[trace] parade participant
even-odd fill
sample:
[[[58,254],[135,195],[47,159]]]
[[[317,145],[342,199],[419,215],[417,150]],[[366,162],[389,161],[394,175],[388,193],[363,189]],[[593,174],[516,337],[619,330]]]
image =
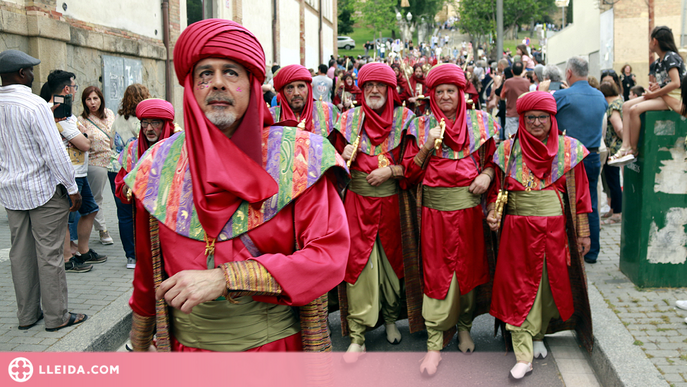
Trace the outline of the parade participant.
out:
[[[344,74],[341,80],[337,83],[337,87],[333,102],[339,110],[342,113],[355,107],[355,104],[359,104],[362,99],[362,92],[359,87],[355,85],[353,74],[352,71]]]
[[[330,134],[336,121],[338,121],[339,112],[333,104],[320,101],[313,100],[312,77],[309,71],[303,66],[294,64],[280,68],[274,76],[274,86],[278,93],[277,98],[280,106],[269,108],[275,122],[281,122],[287,120],[295,121],[300,128],[326,137]]]
[[[545,357],[547,353],[543,340],[544,334],[572,328],[589,351],[593,342],[591,320],[582,256],[589,250],[590,243],[587,213],[592,212],[587,178],[582,161],[589,152],[579,141],[559,133],[555,115],[557,111],[555,99],[548,92],[529,92],[518,99],[516,108],[519,115],[519,127],[516,137],[502,142],[494,155],[494,161],[504,173],[496,177],[503,187],[497,199],[494,189],[491,193],[487,221],[493,232],[498,229],[503,213],[503,222],[492,295],[491,314],[506,323],[506,330],[510,332],[517,363],[509,373],[518,380],[531,371],[533,357]],[[504,195],[507,199],[505,211],[502,206]]]
[[[346,166],[330,144],[320,136],[288,127],[274,127],[262,99],[261,86],[265,78],[265,54],[256,37],[244,27],[232,21],[220,19],[206,19],[188,26],[175,44],[174,62],[177,78],[184,89],[184,131],[152,146],[124,180],[136,199],[151,217],[150,227],[136,229],[136,243],[150,243],[151,249],[145,254],[139,248],[130,307],[134,310],[131,337],[134,350],[143,351],[150,349],[155,330],[157,351],[322,351],[331,349],[326,323],[326,297],[320,297],[342,281],[350,242],[344,210],[333,182],[333,173]],[[300,306],[300,322],[290,306]]]
[[[147,99],[136,105],[136,116],[140,121],[140,131],[136,140],[129,142],[120,154],[118,162],[122,166],[115,178],[115,195],[125,205],[131,205],[130,191],[124,182],[124,178],[132,169],[148,148],[159,141],[169,138],[174,133],[174,119],[175,113],[173,105],[165,100],[157,99]],[[150,221],[141,202],[137,200],[136,204],[137,208],[134,217],[134,229],[147,229]],[[136,251],[136,255],[141,254],[148,255],[151,247],[145,243],[146,239],[144,238],[139,243],[135,243],[135,249],[143,252]],[[132,263],[128,261],[127,268],[135,268],[135,258]]]
[[[394,71],[396,75],[397,87],[397,91],[402,102],[406,102],[407,104],[408,99],[412,97],[412,91],[410,88],[406,74],[404,74],[403,70],[400,64],[394,62],[391,66]]]
[[[403,179],[403,168],[400,164],[402,139],[414,116],[410,110],[402,107],[396,89],[396,76],[388,65],[380,63],[370,63],[362,67],[359,74],[359,81],[365,94],[361,106],[343,113],[336,128],[344,140],[335,144],[349,144],[339,150],[345,160],[350,160],[352,180],[345,198],[345,207],[352,238],[345,278],[345,291],[341,291],[342,331],[344,335],[350,333],[351,343],[344,359],[349,362],[356,361],[360,353],[365,352],[365,331],[377,325],[380,309],[383,316],[387,340],[393,344],[401,342],[401,335],[395,324],[401,312],[401,294],[403,273],[403,252],[401,246],[401,227],[399,209],[399,180]]]
[[[413,65],[413,74],[410,80],[410,88],[412,96],[408,100],[409,108],[413,109],[416,114],[420,115],[424,114],[426,107],[426,102],[423,98],[427,96],[428,91],[425,82],[425,77],[423,69],[424,62],[418,62]]]
[[[411,184],[422,184],[421,245],[424,282],[422,313],[428,333],[427,352],[419,370],[433,376],[441,359],[440,352],[445,345],[444,332],[449,332],[449,340],[458,324],[459,349],[463,352],[474,351],[474,343],[469,333],[475,313],[477,287],[490,281],[489,268],[485,246],[485,235],[483,225],[482,196],[488,189],[495,176],[492,158],[495,148],[493,137],[498,133],[498,126],[487,112],[467,109],[464,93],[467,83],[463,70],[453,64],[441,64],[430,70],[426,82],[429,89],[431,115],[417,117],[408,132],[409,139],[403,161],[406,177]],[[488,299],[479,309],[479,313],[488,313]],[[435,151],[439,143],[440,152]]]

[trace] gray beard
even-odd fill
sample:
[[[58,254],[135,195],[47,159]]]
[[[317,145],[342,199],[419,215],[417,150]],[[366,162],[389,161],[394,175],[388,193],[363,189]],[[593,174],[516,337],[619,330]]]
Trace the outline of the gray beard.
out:
[[[236,120],[236,116],[232,113],[226,113],[222,111],[213,111],[205,115],[218,129],[223,130],[227,129],[233,125]]]
[[[383,107],[386,102],[386,98],[382,96],[380,101],[379,102],[375,102],[371,101],[368,97],[365,97],[366,103],[371,109],[375,110],[380,108]]]

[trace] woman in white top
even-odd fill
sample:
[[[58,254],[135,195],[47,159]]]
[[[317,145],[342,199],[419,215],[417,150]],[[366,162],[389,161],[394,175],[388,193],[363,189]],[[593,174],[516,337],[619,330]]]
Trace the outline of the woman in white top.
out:
[[[83,112],[78,118],[79,123],[85,128],[91,143],[89,154],[88,181],[98,207],[102,208],[103,198],[103,191],[107,184],[108,179],[107,174],[110,161],[113,155],[111,136],[111,128],[115,118],[114,113],[105,107],[104,98],[100,89],[95,86],[88,86],[82,93]],[[101,243],[107,245],[114,243],[107,229],[103,211],[99,211],[94,220],[94,227],[99,233]]]

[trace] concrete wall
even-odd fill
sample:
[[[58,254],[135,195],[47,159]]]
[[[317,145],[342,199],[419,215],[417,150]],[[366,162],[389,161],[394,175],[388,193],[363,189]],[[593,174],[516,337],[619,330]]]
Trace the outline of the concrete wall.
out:
[[[547,53],[546,62],[564,67],[566,61],[572,56],[582,56],[588,59],[591,55],[596,53],[598,58],[598,53],[600,49],[600,23],[598,1],[594,0],[571,0],[574,2],[573,9],[573,19],[574,23],[568,26],[548,39],[547,44]],[[600,63],[590,63],[590,74],[597,76],[600,71]]]
[[[273,57],[272,44],[272,11],[272,0],[251,0],[244,2],[242,9],[242,24],[252,32],[259,40],[265,52],[265,57],[269,63]],[[225,0],[220,1],[225,4]]]
[[[319,64],[319,15],[313,10],[306,6],[305,13],[305,68],[316,68]]]
[[[89,0],[85,1],[67,1],[68,6],[65,12],[62,7],[63,1],[58,1],[56,10],[65,16],[80,20],[87,21],[92,24],[121,29],[155,39],[162,39],[162,17],[160,0],[115,0]]]

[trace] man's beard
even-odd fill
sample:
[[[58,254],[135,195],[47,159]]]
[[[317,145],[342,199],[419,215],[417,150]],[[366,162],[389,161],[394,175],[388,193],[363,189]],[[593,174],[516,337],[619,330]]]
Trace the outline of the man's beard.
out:
[[[369,97],[371,96],[366,96],[365,99],[366,103],[371,109],[375,110],[380,108],[383,107],[386,102],[386,97],[385,97],[380,94],[380,99],[378,100],[372,101]]]
[[[294,97],[291,102],[289,106],[294,113],[301,113],[304,109],[305,105],[304,100],[302,97]],[[297,106],[296,102],[297,102],[300,101],[300,106]]]
[[[225,111],[227,107],[212,106],[211,111],[206,113],[206,117],[220,130],[228,129],[230,127],[235,123],[236,119],[236,115],[233,113]],[[235,102],[232,98],[216,94],[210,94],[206,99],[206,103],[209,103],[211,101],[219,101],[226,102],[233,106]]]

